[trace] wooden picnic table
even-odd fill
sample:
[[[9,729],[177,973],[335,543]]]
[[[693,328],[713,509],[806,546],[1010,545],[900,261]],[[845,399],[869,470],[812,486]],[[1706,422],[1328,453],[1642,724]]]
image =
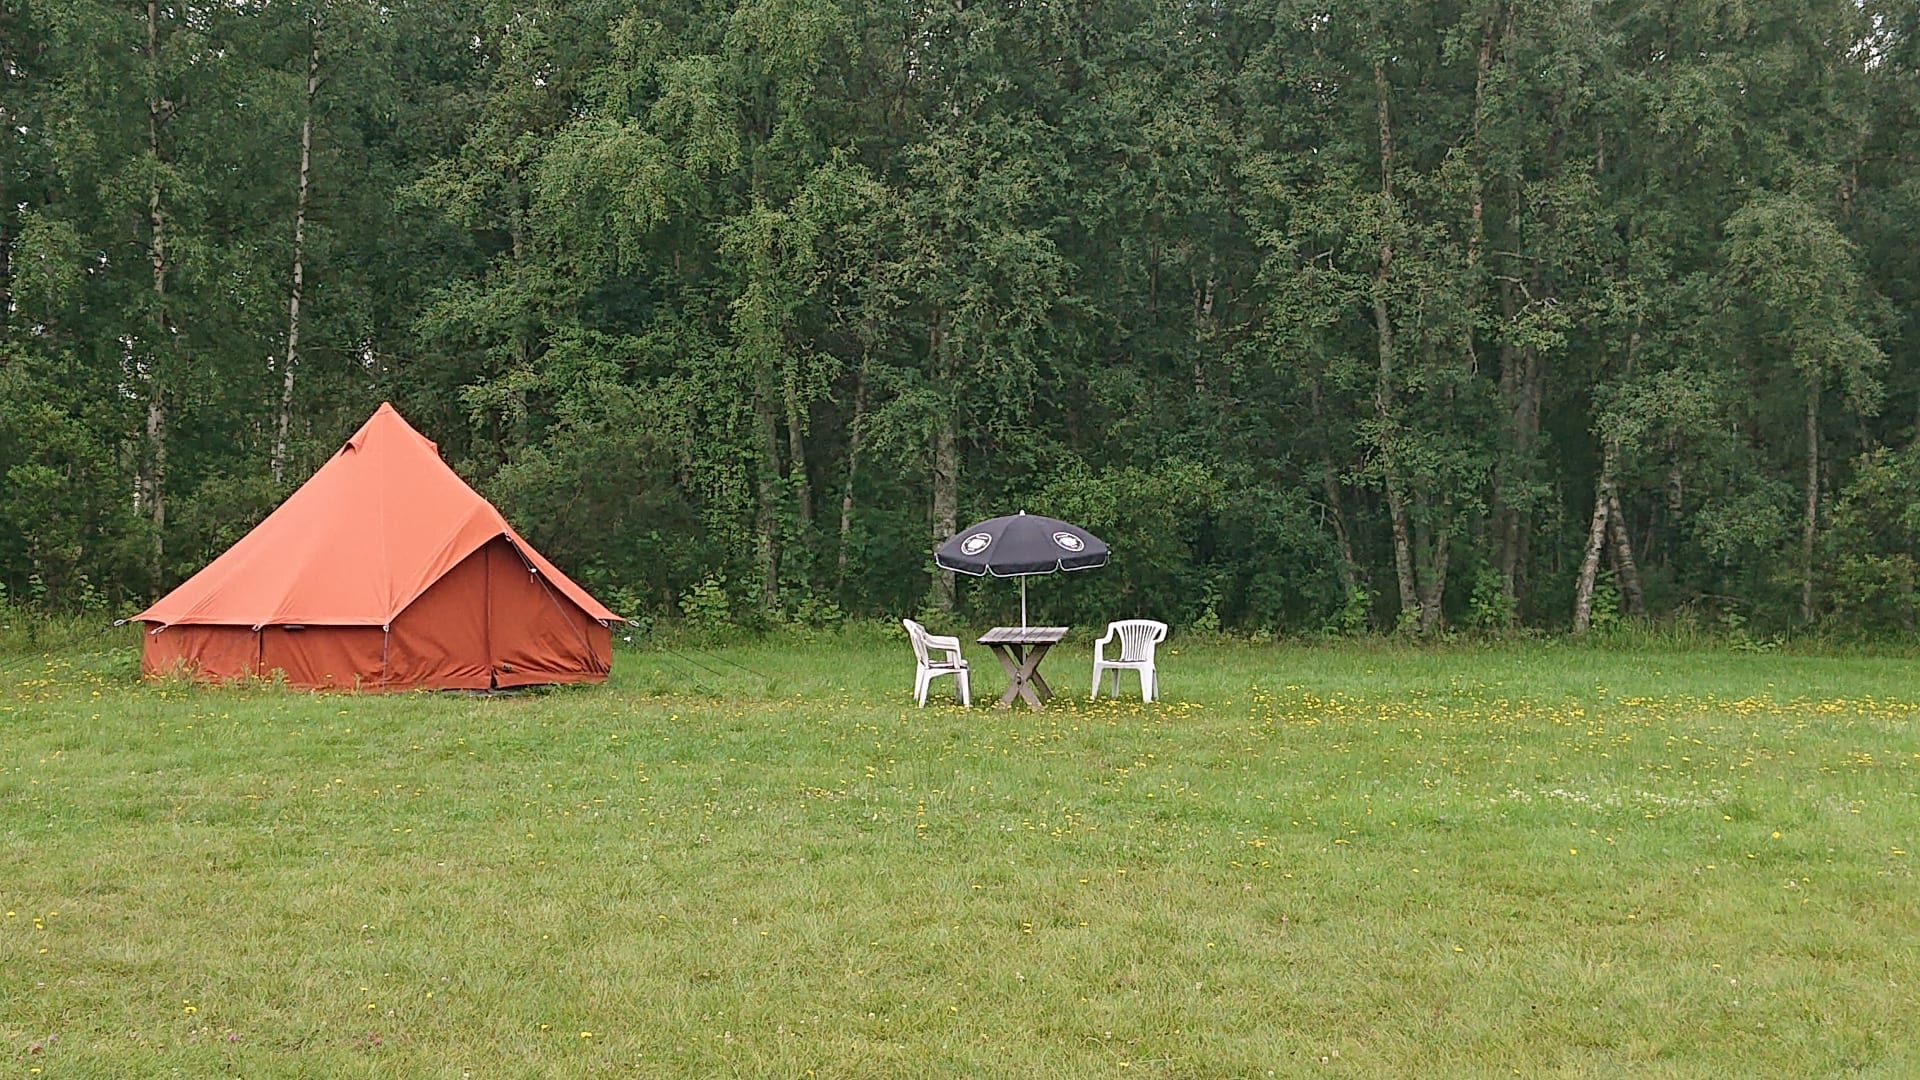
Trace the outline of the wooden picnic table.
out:
[[[1053,645],[1063,640],[1069,628],[1063,627],[995,627],[977,639],[979,644],[987,646],[1007,673],[1011,684],[996,704],[1000,707],[1009,707],[1016,696],[1022,698],[1036,711],[1040,710],[1044,701],[1052,696],[1052,691],[1038,670],[1041,660]]]

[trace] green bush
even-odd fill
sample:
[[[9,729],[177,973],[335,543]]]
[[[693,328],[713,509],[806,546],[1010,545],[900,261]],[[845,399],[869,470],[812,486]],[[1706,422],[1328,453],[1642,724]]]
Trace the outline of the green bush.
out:
[[[1920,624],[1920,448],[1897,451],[1881,449],[1856,459],[1854,476],[1834,502],[1822,547],[1822,583],[1831,626],[1848,636],[1893,630],[1910,631]]]
[[[691,628],[707,631],[725,629],[732,624],[732,601],[727,589],[727,580],[723,574],[712,573],[684,593],[679,602],[679,609]]]

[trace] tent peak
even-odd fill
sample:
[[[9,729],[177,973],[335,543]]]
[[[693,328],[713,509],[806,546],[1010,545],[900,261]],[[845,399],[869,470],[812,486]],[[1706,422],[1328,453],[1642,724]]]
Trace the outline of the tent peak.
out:
[[[376,431],[392,431],[417,441],[429,448],[438,456],[438,444],[425,436],[410,424],[389,401],[383,401],[375,411],[345,443],[343,449],[360,450],[364,448],[369,437]]]

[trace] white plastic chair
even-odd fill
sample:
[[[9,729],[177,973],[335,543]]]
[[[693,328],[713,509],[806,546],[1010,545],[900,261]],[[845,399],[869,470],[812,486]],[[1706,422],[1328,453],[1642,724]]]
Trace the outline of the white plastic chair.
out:
[[[951,674],[956,677],[957,688],[964,707],[970,707],[969,671],[967,662],[961,655],[958,637],[932,635],[920,624],[910,619],[903,619],[902,623],[908,634],[916,656],[915,691],[916,700],[921,707],[925,706],[929,685],[934,677]],[[934,659],[929,656],[930,649],[947,653],[946,659]]]
[[[1158,684],[1154,658],[1156,644],[1164,641],[1168,628],[1166,624],[1151,620],[1124,620],[1110,623],[1105,635],[1096,641],[1093,662],[1092,697],[1098,699],[1102,671],[1112,671],[1113,696],[1119,697],[1120,672],[1125,669],[1135,671],[1140,675],[1143,700],[1151,703],[1158,697]],[[1121,645],[1118,659],[1109,660],[1104,657],[1104,648],[1118,636]]]

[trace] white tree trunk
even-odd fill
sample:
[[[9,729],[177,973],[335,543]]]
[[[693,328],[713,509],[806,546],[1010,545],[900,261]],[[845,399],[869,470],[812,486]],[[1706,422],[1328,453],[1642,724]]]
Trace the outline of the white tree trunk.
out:
[[[855,482],[857,478],[865,418],[867,390],[865,359],[857,373],[852,416],[848,431],[848,446],[846,468],[840,511],[838,552],[837,559],[837,584],[844,586],[848,567],[851,527],[854,503]]]
[[[1819,416],[1821,394],[1820,373],[1815,367],[1808,374],[1805,421],[1807,446],[1802,554],[1802,574],[1801,605],[1803,622],[1812,623],[1814,616],[1814,570],[1819,500],[1820,435]]]
[[[293,257],[288,326],[281,392],[271,464],[272,475],[276,486],[283,482],[294,391],[300,332],[300,314],[304,277],[304,239],[309,192],[313,115],[319,64],[318,16],[309,16],[310,42],[304,117],[302,123],[294,226]]]
[[[166,224],[163,210],[161,128],[172,106],[159,96],[159,9],[157,0],[148,0],[146,58],[155,84],[148,97],[150,172],[148,211],[150,230],[150,256],[155,309],[152,330],[154,336],[147,351],[147,395],[145,427],[146,444],[145,472],[137,486],[153,526],[152,551],[155,574],[159,573],[164,553],[164,531],[166,516],[165,482],[167,467],[166,438],[168,411],[164,392],[168,366],[162,362],[173,351],[173,327],[167,308],[167,277]]]
[[[1578,579],[1573,620],[1573,633],[1577,636],[1582,635],[1590,629],[1592,597],[1607,534],[1611,506],[1614,500],[1612,476],[1617,449],[1610,444],[1604,452],[1601,473],[1599,477],[1587,544]]]

